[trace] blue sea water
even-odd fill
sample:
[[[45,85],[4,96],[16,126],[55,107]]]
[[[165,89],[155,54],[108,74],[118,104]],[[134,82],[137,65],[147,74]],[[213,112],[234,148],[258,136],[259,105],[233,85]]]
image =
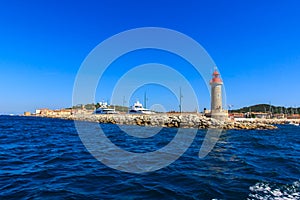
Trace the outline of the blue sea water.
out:
[[[42,118],[11,116],[0,116],[0,199],[300,199],[300,127],[289,125],[280,125],[277,130],[228,130],[223,132],[216,145],[206,157],[200,159],[198,155],[199,149],[206,133],[206,130],[199,130],[191,146],[180,158],[170,165],[157,171],[139,174],[134,174],[123,172],[107,167],[92,156],[83,145],[72,121]],[[163,128],[160,133],[148,140],[139,138],[129,137],[116,125],[110,124],[101,124],[102,130],[107,130],[107,137],[118,146],[132,152],[147,151],[152,151],[162,147],[170,142],[176,133],[176,128]],[[137,132],[144,131],[143,127],[133,126],[129,129]],[[92,122],[84,122],[87,126]]]

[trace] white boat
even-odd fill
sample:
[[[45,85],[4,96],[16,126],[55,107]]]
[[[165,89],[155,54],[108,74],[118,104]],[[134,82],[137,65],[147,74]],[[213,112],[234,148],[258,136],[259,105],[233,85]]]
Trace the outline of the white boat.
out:
[[[290,122],[289,125],[299,126],[299,123]]]
[[[94,114],[118,114],[117,110],[116,112],[115,109],[111,108],[108,108],[108,104],[105,102],[100,102],[99,105],[100,103],[100,107],[94,111]]]
[[[130,108],[128,113],[131,114],[154,114],[156,113],[148,109],[144,108],[143,108],[142,104],[138,101],[136,102],[135,102],[133,106]]]

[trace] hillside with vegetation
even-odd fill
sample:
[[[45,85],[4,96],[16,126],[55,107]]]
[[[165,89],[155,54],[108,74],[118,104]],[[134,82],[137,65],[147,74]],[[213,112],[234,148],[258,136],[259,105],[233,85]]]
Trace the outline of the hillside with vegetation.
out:
[[[264,113],[271,112],[274,114],[284,113],[285,114],[297,114],[300,112],[300,108],[295,107],[291,107],[277,106],[266,104],[256,104],[258,105],[254,105],[246,107],[240,108],[241,109],[230,110],[230,112],[246,113],[249,112],[262,112]]]
[[[88,104],[82,105],[82,104],[71,107],[74,109],[81,109],[83,108],[87,110],[94,110],[100,107],[100,104],[99,103],[95,104],[93,103]],[[128,107],[117,105],[113,106],[115,105],[109,105],[108,108],[114,108],[116,111],[121,112],[126,112],[128,111]]]

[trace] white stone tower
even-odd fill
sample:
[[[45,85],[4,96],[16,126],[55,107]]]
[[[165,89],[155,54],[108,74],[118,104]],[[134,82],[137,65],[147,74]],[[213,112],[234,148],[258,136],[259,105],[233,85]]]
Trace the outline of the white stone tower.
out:
[[[219,72],[215,69],[212,75],[214,76],[210,82],[211,88],[211,117],[214,118],[221,120],[227,120],[228,118],[228,112],[227,110],[223,110],[222,101],[222,89],[223,81],[221,80]]]

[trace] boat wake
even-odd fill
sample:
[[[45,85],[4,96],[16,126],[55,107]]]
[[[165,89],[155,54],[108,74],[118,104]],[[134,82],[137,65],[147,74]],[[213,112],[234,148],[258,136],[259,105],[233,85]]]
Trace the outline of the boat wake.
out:
[[[288,185],[282,184],[273,184],[265,182],[261,182],[257,183],[249,188],[251,192],[248,197],[247,199],[250,200],[254,199],[265,200],[291,200],[300,199],[300,182],[298,181]]]

